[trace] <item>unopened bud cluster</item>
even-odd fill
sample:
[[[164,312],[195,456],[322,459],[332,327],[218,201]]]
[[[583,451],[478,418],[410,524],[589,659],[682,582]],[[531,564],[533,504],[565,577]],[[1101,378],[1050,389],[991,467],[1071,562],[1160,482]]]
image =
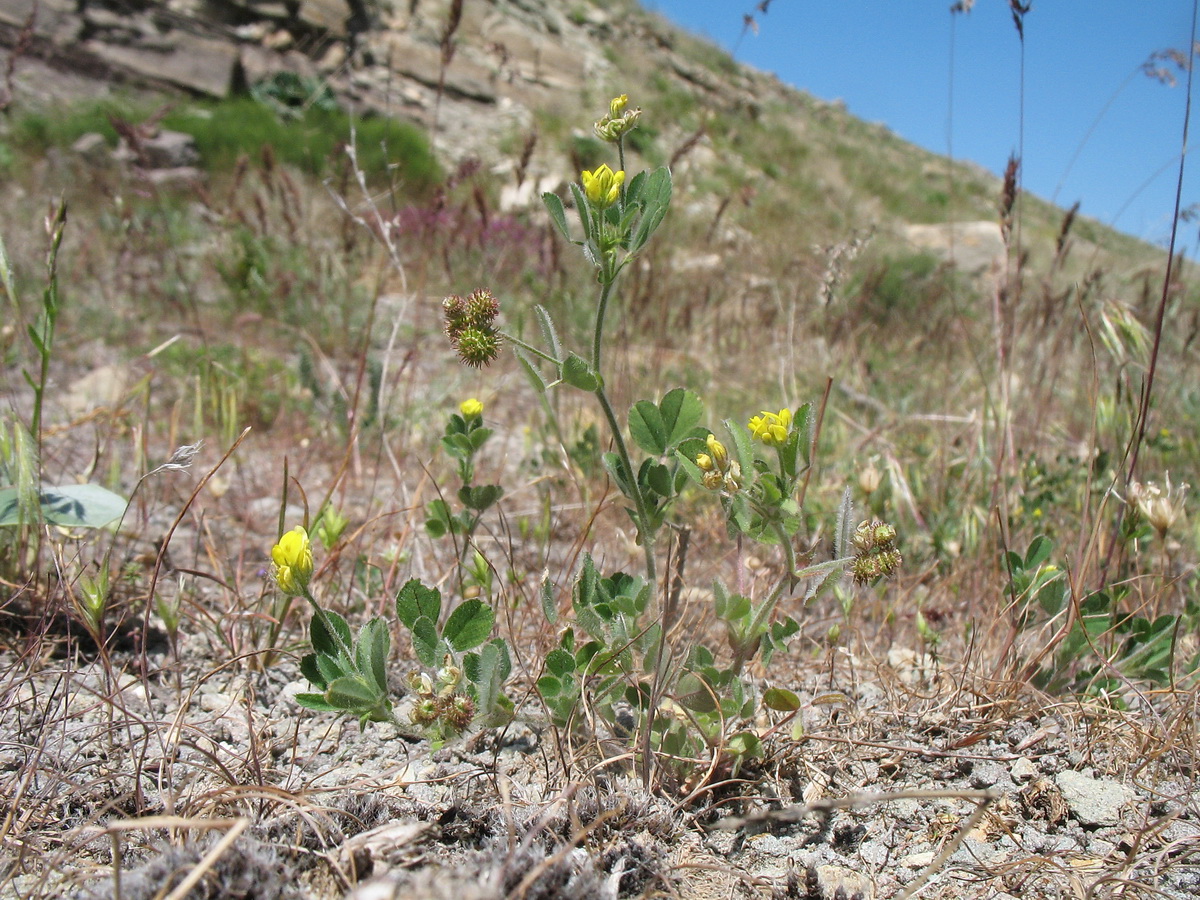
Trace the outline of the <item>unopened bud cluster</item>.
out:
[[[701,479],[703,485],[710,490],[723,491],[728,494],[736,493],[740,489],[742,473],[738,461],[730,459],[726,447],[710,433],[706,442],[707,452],[698,453],[695,461],[702,474]]]
[[[856,582],[863,584],[881,577],[888,577],[902,564],[902,556],[899,550],[895,547],[896,531],[892,525],[876,520],[859,524],[851,539],[856,555],[849,569]]]
[[[463,677],[461,670],[449,662],[438,671],[436,685],[427,673],[411,673],[408,679],[410,688],[418,695],[409,717],[413,723],[422,727],[439,726],[444,732],[457,733],[467,728],[474,719],[476,706],[473,698],[456,690]]]
[[[611,100],[608,114],[594,124],[594,130],[597,137],[602,140],[609,143],[615,143],[635,127],[642,113],[641,108],[627,109],[628,103],[628,95],[623,94]]]
[[[448,297],[443,301],[445,332],[464,363],[476,367],[481,367],[494,361],[498,355],[500,338],[494,323],[499,311],[499,305],[492,293],[484,288],[473,292],[465,299],[456,295]]]

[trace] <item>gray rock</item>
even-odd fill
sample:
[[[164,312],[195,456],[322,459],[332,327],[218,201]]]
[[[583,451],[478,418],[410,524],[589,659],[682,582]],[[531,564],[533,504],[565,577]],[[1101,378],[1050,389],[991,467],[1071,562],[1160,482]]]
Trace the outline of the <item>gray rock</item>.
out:
[[[151,81],[163,82],[207,95],[222,98],[228,95],[232,87],[239,54],[237,47],[227,42],[181,31],[171,33],[170,47],[162,46],[149,47],[134,45],[126,46],[111,44],[95,38],[83,42],[80,46],[83,50],[111,66],[126,70]]]
[[[929,225],[908,225],[904,230],[904,236],[914,248],[929,252],[948,261],[952,259],[955,267],[965,273],[975,275],[984,274],[999,267],[1003,262],[1005,247],[999,224],[992,221],[978,221]]]
[[[15,28],[21,28],[27,22],[36,2],[37,14],[34,20],[33,32],[38,37],[46,39],[57,45],[66,45],[77,39],[83,27],[83,21],[75,15],[75,4],[69,0],[0,0],[0,23]]]
[[[171,169],[192,166],[199,162],[200,158],[194,139],[190,134],[167,130],[163,130],[153,137],[142,141],[143,161],[148,167],[155,169]]]
[[[1084,826],[1108,826],[1120,824],[1122,809],[1137,798],[1131,789],[1116,782],[1097,779],[1072,770],[1066,770],[1055,776],[1055,781],[1073,816]]]
[[[77,139],[72,145],[71,150],[88,162],[94,164],[103,164],[111,161],[111,156],[106,140],[103,135],[95,132],[88,132]]]

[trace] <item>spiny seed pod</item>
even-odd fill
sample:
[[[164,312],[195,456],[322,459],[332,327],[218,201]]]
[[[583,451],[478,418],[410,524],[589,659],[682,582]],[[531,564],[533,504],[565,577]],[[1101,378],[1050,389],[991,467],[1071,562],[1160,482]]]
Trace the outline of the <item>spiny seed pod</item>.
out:
[[[443,316],[447,335],[453,340],[466,325],[465,316],[465,304],[462,298],[456,295],[452,295],[443,299]]]
[[[456,336],[451,338],[460,358],[465,364],[478,368],[489,364],[496,359],[499,353],[499,336],[492,328],[468,326],[462,329]]]
[[[440,719],[439,713],[438,704],[434,699],[424,699],[417,703],[413,708],[410,714],[410,718],[413,723],[419,726],[426,727],[431,725]]]
[[[857,583],[864,584],[873,581],[878,578],[891,576],[902,563],[902,554],[894,548],[889,548],[856,557],[850,568],[851,573]]]
[[[470,294],[465,303],[465,315],[469,324],[476,325],[491,324],[499,313],[499,303],[488,289],[478,289]]]
[[[862,553],[868,553],[874,550],[888,547],[896,539],[896,532],[895,527],[877,520],[868,522],[864,521],[857,528],[852,538],[852,543],[856,550]]]
[[[439,701],[439,706],[443,723],[455,731],[461,731],[470,725],[475,715],[475,702],[469,697],[462,694],[457,694]]]

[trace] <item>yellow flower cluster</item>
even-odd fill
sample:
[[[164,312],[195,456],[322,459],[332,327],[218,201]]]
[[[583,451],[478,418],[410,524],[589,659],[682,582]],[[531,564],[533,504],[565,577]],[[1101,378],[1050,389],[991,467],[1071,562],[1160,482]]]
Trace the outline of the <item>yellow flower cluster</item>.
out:
[[[593,171],[584,170],[581,174],[581,180],[585,195],[592,206],[600,210],[606,209],[616,203],[620,195],[620,189],[625,179],[625,171],[613,172],[607,164],[603,164]]]
[[[297,596],[303,595],[312,576],[314,566],[311,542],[305,528],[297,526],[290,531],[281,536],[278,542],[272,549],[273,573],[280,590],[287,594]]]
[[[465,419],[474,419],[482,416],[484,407],[482,402],[475,398],[470,398],[460,403],[460,412]]]
[[[752,436],[769,445],[781,445],[785,443],[788,437],[792,416],[791,411],[785,408],[776,413],[762,411],[759,415],[752,417],[748,424]]]
[[[640,108],[628,110],[628,94],[623,94],[611,100],[608,114],[594,124],[594,130],[597,137],[605,142],[614,143],[620,141],[623,136],[634,128],[642,113]]]
[[[735,460],[730,460],[726,448],[711,432],[706,439],[707,453],[703,452],[698,454],[695,461],[702,474],[702,484],[710,490],[723,490],[730,494],[738,492],[741,485],[741,473],[740,464]]]

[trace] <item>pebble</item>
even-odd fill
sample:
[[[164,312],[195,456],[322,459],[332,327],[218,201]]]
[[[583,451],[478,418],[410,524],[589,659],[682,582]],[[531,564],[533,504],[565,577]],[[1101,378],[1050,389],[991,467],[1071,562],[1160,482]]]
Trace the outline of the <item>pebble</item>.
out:
[[[1022,757],[1014,761],[1010,769],[1010,776],[1015,783],[1023,783],[1029,781],[1040,773],[1040,768],[1028,758]]]

